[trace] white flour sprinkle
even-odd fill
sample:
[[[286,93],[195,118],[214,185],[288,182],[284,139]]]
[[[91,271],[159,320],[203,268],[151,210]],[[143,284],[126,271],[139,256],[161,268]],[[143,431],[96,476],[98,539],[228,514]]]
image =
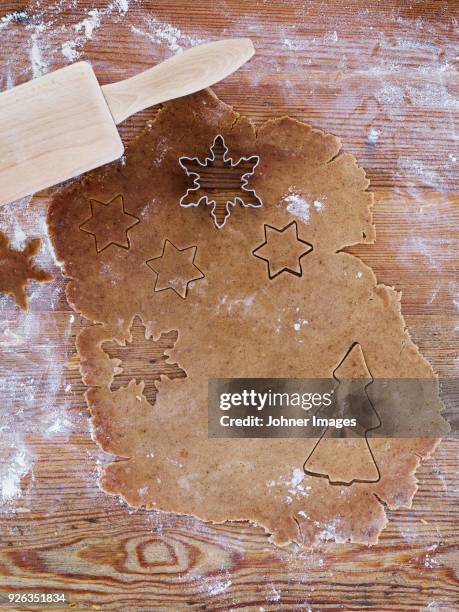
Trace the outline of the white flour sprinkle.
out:
[[[322,213],[325,209],[325,203],[320,200],[315,200],[313,204],[315,209],[318,213]]]
[[[324,35],[323,41],[326,43],[330,43],[337,42],[338,40],[338,36],[337,31],[333,31]]]
[[[304,471],[298,468],[295,468],[292,473],[292,477],[290,483],[287,483],[293,488],[297,487],[301,482],[302,482],[305,477],[305,475]]]
[[[81,50],[87,41],[93,38],[93,36],[101,24],[101,18],[114,6],[110,4],[105,12],[97,9],[88,10],[87,17],[72,26],[73,31],[78,34],[61,44],[61,52],[69,61],[73,62],[80,58],[81,54]]]
[[[368,133],[368,135],[367,140],[370,145],[375,145],[377,142],[379,138],[379,132],[376,128],[371,128]]]
[[[300,329],[304,326],[309,324],[309,321],[305,319],[302,319],[295,323],[294,323],[293,327],[295,331],[300,331]]]
[[[68,62],[74,62],[80,58],[84,47],[87,41],[92,39],[102,24],[102,20],[110,18],[111,22],[118,22],[126,15],[129,9],[129,0],[113,0],[104,8],[88,8],[79,22],[62,24],[61,15],[66,8],[70,11],[76,6],[75,0],[57,0],[43,7],[41,2],[32,3],[26,10],[10,12],[0,19],[0,28],[3,32],[2,36],[13,38],[19,33],[28,32],[28,39],[23,44],[28,53],[30,76],[34,78],[42,76],[54,68],[53,64],[61,62],[59,51]],[[7,73],[3,76],[4,84],[8,88],[12,87],[19,76],[23,74],[23,69],[16,67],[12,61],[7,63]]]
[[[76,49],[76,45],[75,41],[67,41],[61,44],[61,49],[62,53],[66,59],[70,62],[74,62],[80,57],[80,53]]]
[[[318,521],[314,521],[314,525],[319,528],[322,528],[318,534],[318,538],[323,541],[332,540],[338,542],[343,541],[339,537],[337,532],[339,525],[340,521],[338,517],[336,517],[327,524],[323,524]]]
[[[303,42],[303,41],[288,39],[290,38],[284,38],[282,41],[283,46],[287,48],[288,50],[293,51],[298,51],[305,50],[305,46]]]
[[[2,30],[12,23],[16,23],[27,18],[27,13],[24,11],[15,11],[6,15],[0,19],[0,30]]]
[[[0,346],[4,359],[0,361],[0,396],[2,400],[2,410],[0,416],[0,432],[2,436],[2,455],[4,462],[0,468],[0,501],[6,510],[10,509],[21,495],[21,480],[33,467],[35,455],[29,444],[30,432],[48,438],[59,436],[61,440],[73,429],[75,416],[68,410],[70,398],[64,396],[64,365],[66,361],[65,344],[71,330],[71,314],[64,325],[58,328],[54,312],[62,299],[64,284],[62,279],[57,276],[56,280],[46,283],[31,283],[27,290],[29,298],[29,312],[23,312],[18,309],[10,296],[0,296]],[[0,229],[13,239],[14,248],[23,248],[26,238],[41,236],[42,244],[36,260],[39,267],[47,271],[56,272],[54,256],[46,231],[44,216],[46,208],[39,206],[29,206],[30,197],[3,207],[0,211]],[[32,423],[28,410],[31,405],[37,413]]]
[[[118,9],[120,13],[124,15],[128,12],[129,8],[129,0],[115,0],[114,4]]]
[[[33,78],[39,77],[45,74],[48,70],[48,65],[42,55],[42,50],[40,44],[40,38],[45,30],[45,26],[42,24],[33,27],[31,37],[30,48],[29,52]]]
[[[250,310],[255,300],[255,294],[249,295],[243,298],[231,299],[225,293],[220,299],[216,309],[217,314],[224,305],[229,315],[235,307],[241,307],[245,310]]]
[[[74,30],[77,32],[84,32],[85,39],[91,39],[95,30],[100,27],[101,21],[101,12],[97,9],[93,9],[88,12],[88,17],[83,20],[74,26]]]
[[[157,44],[164,45],[171,51],[176,53],[182,51],[184,48],[197,45],[205,41],[201,39],[184,33],[178,28],[168,23],[163,23],[153,17],[144,18],[144,27],[139,27],[135,25],[131,25],[131,31],[140,36],[144,37]]]
[[[298,194],[294,192],[294,188],[290,188],[288,192],[281,200],[283,203],[287,204],[287,211],[300,219],[305,223],[308,223],[310,217],[309,204],[303,197]]]
[[[227,590],[232,583],[230,580],[226,580],[228,581],[223,581],[215,583],[214,587],[209,588],[209,594],[214,595],[220,594],[221,593]]]
[[[17,250],[21,250],[24,248],[27,236],[23,229],[15,219],[14,222],[14,228],[13,233],[10,237],[10,247]]]
[[[281,598],[281,593],[280,591],[276,589],[274,585],[271,585],[270,590],[267,595],[267,602],[270,603],[278,602]]]
[[[0,465],[0,491],[2,504],[8,504],[21,495],[21,480],[27,473],[30,469],[33,463],[33,455],[29,449],[24,445],[24,442],[19,434],[15,434],[10,438],[8,446],[10,453],[8,457],[4,459]],[[3,427],[0,427],[0,431],[3,435]],[[1,450],[5,450],[4,444]]]
[[[209,595],[214,596],[218,595],[224,592],[232,585],[232,581],[226,578],[229,573],[225,571],[225,578],[223,578],[216,576],[202,576],[199,582],[199,592],[207,592]]]

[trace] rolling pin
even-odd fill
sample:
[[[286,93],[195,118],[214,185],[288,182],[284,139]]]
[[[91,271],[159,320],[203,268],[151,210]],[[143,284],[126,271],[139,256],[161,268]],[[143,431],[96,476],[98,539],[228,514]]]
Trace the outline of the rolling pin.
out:
[[[120,82],[100,86],[89,62],[79,62],[0,93],[0,205],[11,202],[113,161],[123,155],[124,147],[118,132],[117,125],[133,114],[150,106],[199,91],[227,77],[252,57],[254,50],[251,39],[241,38],[213,42],[194,47],[176,55],[152,68]]]

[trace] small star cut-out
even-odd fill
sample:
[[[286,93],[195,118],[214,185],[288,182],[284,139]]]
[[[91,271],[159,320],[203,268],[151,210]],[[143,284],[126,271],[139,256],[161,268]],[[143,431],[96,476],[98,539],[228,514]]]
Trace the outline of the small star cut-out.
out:
[[[108,202],[104,202],[91,198],[90,201],[91,216],[79,226],[80,230],[93,236],[95,243],[97,253],[100,253],[111,245],[115,245],[126,249],[130,249],[130,242],[128,234],[129,230],[140,222],[138,218],[125,210],[124,203],[124,199],[122,195],[117,195]]]
[[[154,290],[157,292],[170,289],[182,298],[186,298],[189,284],[194,281],[204,278],[203,272],[194,264],[197,248],[197,246],[192,246],[182,249],[177,248],[167,239],[165,239],[161,255],[146,262],[149,267],[157,274],[156,284]]]
[[[0,232],[0,293],[11,294],[14,298],[18,306],[24,310],[28,309],[27,297],[25,293],[25,289],[31,279],[41,282],[45,282],[53,280],[53,276],[45,271],[36,268],[32,258],[38,253],[41,243],[41,239],[34,239],[27,241],[23,251],[16,250],[9,247],[9,240],[6,235]]]
[[[267,263],[269,279],[273,279],[283,272],[287,272],[297,276],[302,276],[301,258],[313,250],[312,245],[299,238],[297,223],[294,221],[281,229],[265,224],[264,229],[265,241],[252,252],[254,256],[265,261]]]

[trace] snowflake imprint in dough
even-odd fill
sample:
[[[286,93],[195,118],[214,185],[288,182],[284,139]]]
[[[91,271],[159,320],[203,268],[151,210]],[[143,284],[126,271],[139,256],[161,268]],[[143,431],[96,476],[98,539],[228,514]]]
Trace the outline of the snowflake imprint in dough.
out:
[[[167,351],[174,348],[178,335],[177,331],[162,333],[158,339],[151,339],[140,317],[135,317],[131,326],[129,338],[122,344],[114,340],[103,343],[102,348],[111,360],[113,368],[113,380],[110,386],[112,392],[128,385],[134,379],[139,384],[143,384],[143,394],[152,406],[155,402],[157,390],[156,383],[164,376],[171,378],[186,378],[186,372],[175,363],[170,363]]]

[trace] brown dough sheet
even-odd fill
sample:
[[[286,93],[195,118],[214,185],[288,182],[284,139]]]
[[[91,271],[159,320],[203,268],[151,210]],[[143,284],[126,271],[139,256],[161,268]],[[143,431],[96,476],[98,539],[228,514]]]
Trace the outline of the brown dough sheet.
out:
[[[390,508],[409,507],[417,487],[415,473],[421,459],[434,451],[439,439],[373,439],[372,450],[382,478],[377,482],[337,486],[322,478],[304,475],[302,467],[316,439],[209,439],[207,432],[207,383],[209,377],[330,377],[352,345],[358,345],[362,357],[348,364],[349,374],[367,368],[373,377],[427,378],[435,375],[410,338],[400,311],[400,296],[391,288],[378,284],[372,269],[341,249],[360,242],[374,242],[369,182],[351,154],[340,152],[340,140],[287,117],[266,123],[256,132],[252,124],[207,91],[166,104],[145,132],[128,146],[123,160],[96,171],[56,195],[49,208],[48,223],[53,244],[68,279],[67,297],[73,308],[94,323],[78,336],[77,345],[97,442],[104,450],[124,459],[105,466],[101,482],[104,491],[121,495],[132,505],[194,515],[206,521],[249,520],[264,527],[278,545],[294,541],[307,546],[324,537],[374,544],[387,520],[381,500]],[[222,134],[233,158],[259,154],[260,162],[248,184],[264,202],[261,208],[234,207],[222,230],[214,227],[208,206],[181,208],[178,202],[192,182],[179,165],[179,156],[205,158],[216,134]],[[138,314],[149,336],[158,339],[162,332],[178,330],[178,341],[166,352],[187,377],[156,379],[156,403],[146,401],[141,378],[134,376],[127,386],[110,389],[120,363],[111,361],[107,348],[109,342],[129,342],[131,323]],[[314,246],[301,260],[301,277],[285,271],[270,279],[266,262],[252,254],[264,241],[266,225],[282,230],[295,220],[299,239]],[[121,194],[126,212],[140,221],[126,230],[130,246],[113,244],[97,254],[94,237],[79,228],[90,216],[90,199],[108,203]],[[323,454],[324,469],[333,474],[366,478],[368,471],[354,440],[335,441],[332,451]],[[176,287],[183,288],[197,267],[204,275],[186,285],[186,298],[171,289],[155,290],[159,275],[146,262],[160,258],[167,240],[174,245],[177,261]],[[292,194],[310,203],[307,223],[287,209]],[[298,261],[298,244],[286,234],[285,249],[294,266]],[[432,422],[438,422],[442,406],[437,396],[431,398]],[[90,226],[106,238],[108,223],[104,218]],[[324,203],[320,211],[312,203]]]

